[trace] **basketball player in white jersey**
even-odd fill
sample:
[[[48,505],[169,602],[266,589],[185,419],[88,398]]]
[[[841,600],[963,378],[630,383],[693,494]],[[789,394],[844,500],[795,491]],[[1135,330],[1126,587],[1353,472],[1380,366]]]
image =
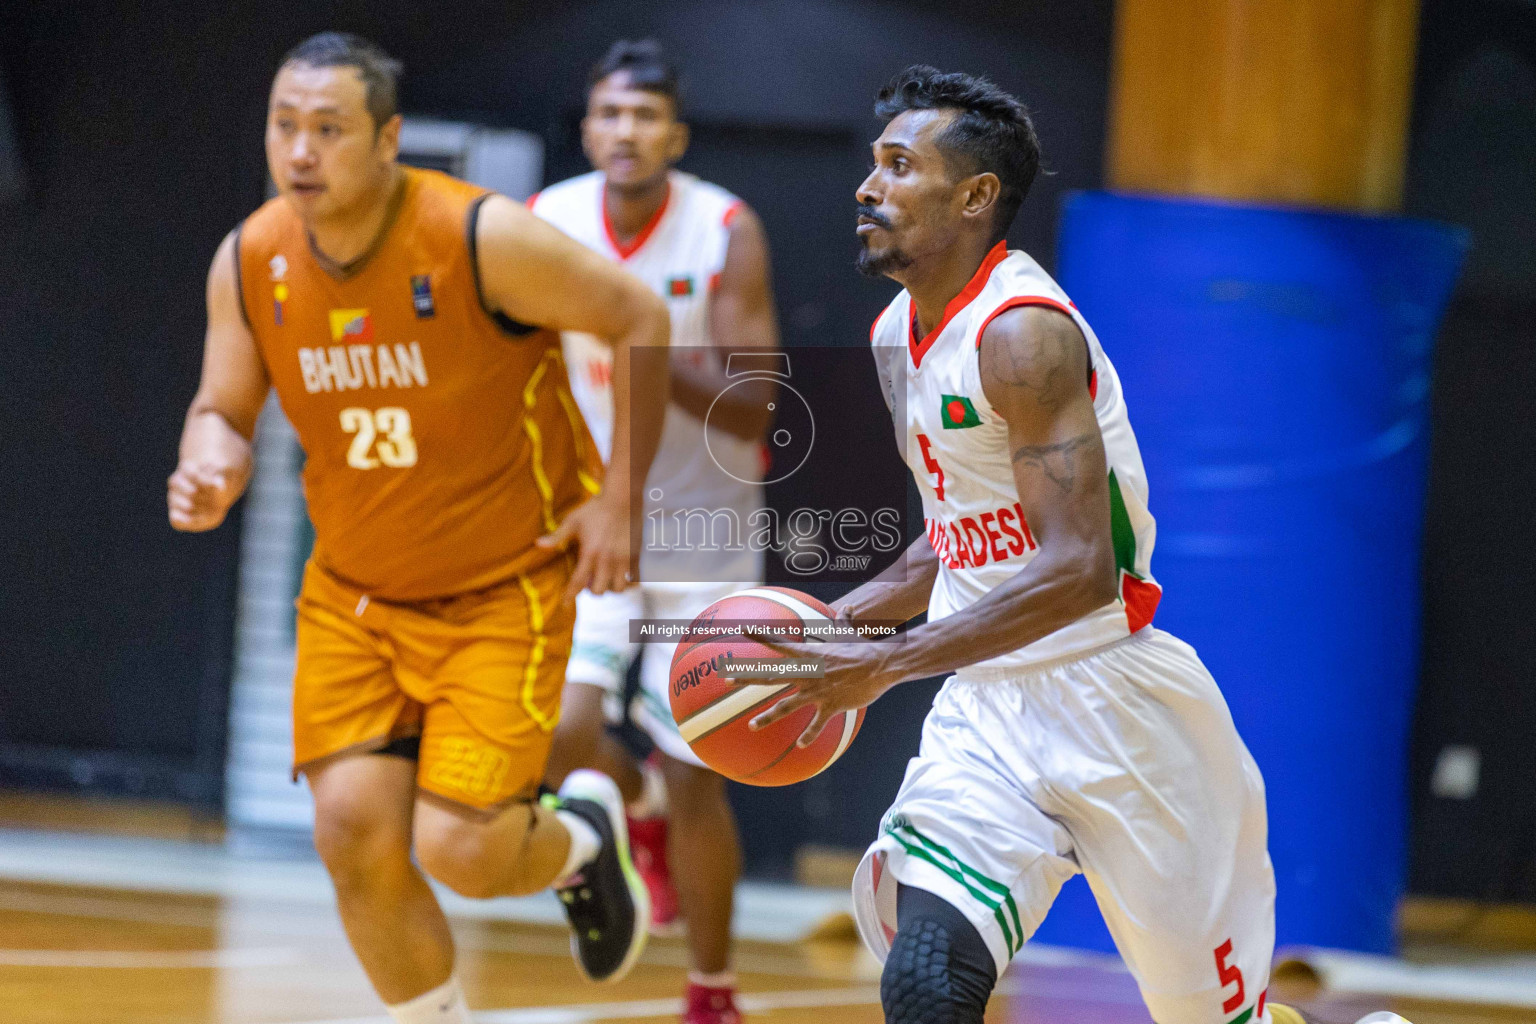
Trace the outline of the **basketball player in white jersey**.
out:
[[[754,213],[727,191],[672,168],[687,148],[688,128],[678,118],[676,73],[654,41],[616,43],[592,72],[583,129],[583,147],[596,170],[550,187],[529,201],[534,213],[636,274],[667,300],[673,324],[672,395],[659,454],[646,481],[648,522],[682,509],[731,510],[742,523],[761,502],[762,438],[767,428],[772,384],[729,384],[723,350],[776,351],[778,340],[764,231]],[[762,579],[761,552],[660,551],[649,536],[641,556],[641,585],[626,592],[578,598],[576,636],[547,784],[556,786],[569,769],[602,765],[618,781],[632,810],[631,841],[661,925],[680,912],[687,926],[692,962],[684,1020],[689,1024],[735,1024],[738,1020],[729,958],[733,892],[740,868],[739,840],[722,778],[703,766],[677,732],[666,691],[674,644],[631,644],[629,620],[642,618],[688,620],[724,595]],[[604,456],[612,427],[611,351],[595,339],[572,333],[564,338],[572,391]],[[639,771],[622,745],[603,728],[626,712],[655,744],[658,756]],[[640,657],[640,691],[628,709],[620,707],[628,666]]]
[[[849,620],[929,617],[899,644],[817,645],[826,673],[757,717],[763,725],[807,704],[818,709],[804,742],[834,713],[868,704],[902,681],[949,674],[924,725],[921,747],[855,878],[855,913],[865,942],[883,960],[882,1003],[891,1024],[980,1024],[990,991],[1072,874],[1084,873],[1153,1018],[1160,1024],[1298,1024],[1298,1012],[1266,1001],[1274,934],[1275,881],[1268,856],[1264,784],[1213,680],[1190,646],[1150,625],[1161,592],[1148,570],[1155,531],[1144,470],[1116,372],[1088,324],[1055,282],[1026,253],[1007,250],[1004,237],[1039,167],[1038,143],[1023,105],[986,80],[915,65],[881,91],[875,110],[888,123],[874,146],[875,167],[857,191],[861,270],[905,285],[871,330],[877,366],[897,418],[895,434],[923,497],[927,534],[908,551],[905,572],[890,571],[839,601],[838,615]]]

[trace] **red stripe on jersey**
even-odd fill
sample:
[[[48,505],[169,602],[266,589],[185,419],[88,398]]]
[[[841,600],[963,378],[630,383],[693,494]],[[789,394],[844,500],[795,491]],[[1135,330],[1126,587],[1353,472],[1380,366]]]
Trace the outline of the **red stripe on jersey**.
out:
[[[542,193],[539,191],[531,195],[525,202],[525,206],[531,211],[540,197]]]
[[[976,345],[979,352],[982,339],[990,323],[1000,315],[1012,309],[1028,306],[1038,306],[1055,309],[1069,316],[1076,308],[1073,304],[1064,305],[1053,299],[1042,296],[1018,296],[1008,299],[1003,303],[986,318],[976,336]],[[1088,387],[1091,400],[1096,400],[1097,390],[1097,373],[1091,362],[1090,356]]]
[[[710,277],[708,283],[708,289],[710,293],[717,291],[719,287],[721,279],[721,272],[715,272]]]
[[[937,326],[919,341],[916,336],[916,303],[911,304],[912,313],[909,325],[909,349],[914,367],[919,366],[922,358],[956,315],[969,305],[985,287],[993,270],[1008,256],[1006,242],[1000,241],[993,247],[966,286],[946,305],[942,319]]]
[[[722,217],[722,226],[729,228],[737,215],[745,205],[743,201],[738,199],[729,206]]]
[[[669,184],[663,202],[649,221],[630,241],[627,245],[621,244],[613,229],[606,202],[606,189],[602,190],[600,201],[604,231],[611,246],[621,259],[626,260],[636,253],[646,242],[662,220],[670,203],[671,189]]]
[[[1122,570],[1120,591],[1129,630],[1134,633],[1149,624],[1153,619],[1162,594],[1161,586],[1153,582],[1137,578]]]
[[[1006,300],[995,309],[983,322],[981,327],[976,336],[976,346],[979,351],[982,338],[991,322],[1004,313],[1012,309],[1028,306],[1041,306],[1055,309],[1071,317],[1072,310],[1054,299],[1042,296],[1015,296]]]

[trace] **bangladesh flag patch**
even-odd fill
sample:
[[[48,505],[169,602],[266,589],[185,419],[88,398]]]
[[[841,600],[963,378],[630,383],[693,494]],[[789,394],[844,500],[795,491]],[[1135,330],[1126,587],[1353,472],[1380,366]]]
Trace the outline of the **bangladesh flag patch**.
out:
[[[981,422],[971,400],[967,397],[944,394],[941,398],[941,420],[944,429],[962,429],[978,426]]]
[[[668,297],[687,297],[693,295],[694,291],[693,279],[691,275],[682,275],[669,278],[667,282]]]

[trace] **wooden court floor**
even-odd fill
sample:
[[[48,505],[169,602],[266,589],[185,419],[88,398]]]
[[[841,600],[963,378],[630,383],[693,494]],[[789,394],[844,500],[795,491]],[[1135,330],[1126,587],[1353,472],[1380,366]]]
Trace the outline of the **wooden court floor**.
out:
[[[308,906],[0,882],[0,1024],[308,1024],[382,1019],[382,1013],[329,910]],[[465,986],[483,1024],[569,1024],[673,1021],[684,974],[685,954],[677,940],[656,940],[632,976],[614,987],[585,985],[569,960],[566,935],[556,929],[503,923],[457,922],[455,928]],[[871,960],[851,941],[830,940],[789,946],[747,944],[738,956],[747,1019],[765,1024],[880,1024],[877,980]],[[1122,972],[1090,967],[1030,966],[1011,969],[989,1011],[989,1024],[1148,1024],[1131,982]],[[1392,1006],[1417,1024],[1492,1024],[1536,1020],[1533,1012],[1405,1002]],[[1328,1021],[1349,1022],[1384,1001],[1283,993]]]

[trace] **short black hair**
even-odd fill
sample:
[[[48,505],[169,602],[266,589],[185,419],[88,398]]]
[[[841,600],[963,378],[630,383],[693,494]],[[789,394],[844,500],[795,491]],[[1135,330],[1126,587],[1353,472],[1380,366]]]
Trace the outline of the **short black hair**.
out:
[[[875,107],[876,114],[887,123],[905,111],[922,109],[953,110],[959,114],[936,139],[947,152],[965,160],[965,175],[991,171],[1001,183],[993,240],[1004,238],[1040,167],[1040,146],[1029,114],[1023,103],[985,78],[959,73],[944,73],[928,65],[912,65],[901,72],[878,92]]]
[[[680,94],[680,82],[677,67],[671,60],[660,42],[652,38],[638,40],[621,40],[614,42],[603,58],[594,65],[589,75],[588,91],[609,76],[621,71],[628,73],[630,83],[634,88],[663,95],[671,100],[675,110],[679,108]]]
[[[398,81],[402,68],[401,63],[387,54],[381,47],[355,34],[327,31],[309,37],[290,50],[285,56],[283,66],[299,62],[314,67],[355,67],[366,89],[366,103],[376,131],[398,113]]]

